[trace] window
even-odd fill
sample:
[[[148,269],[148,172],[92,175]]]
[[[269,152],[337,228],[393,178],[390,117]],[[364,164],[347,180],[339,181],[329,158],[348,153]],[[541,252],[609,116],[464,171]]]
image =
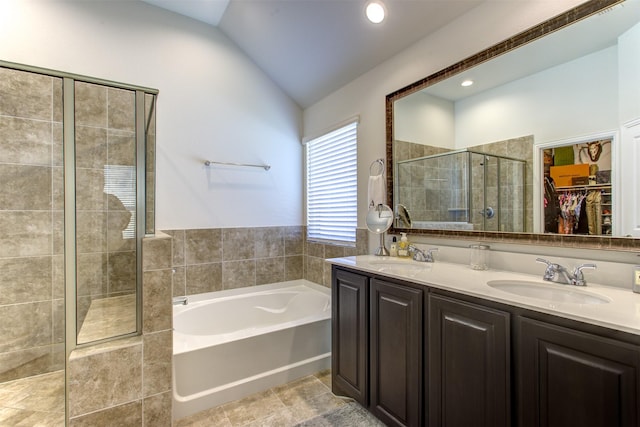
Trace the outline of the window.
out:
[[[309,239],[331,241],[354,244],[355,240],[357,221],[357,120],[345,126],[309,141],[306,146],[307,160],[307,233]]]

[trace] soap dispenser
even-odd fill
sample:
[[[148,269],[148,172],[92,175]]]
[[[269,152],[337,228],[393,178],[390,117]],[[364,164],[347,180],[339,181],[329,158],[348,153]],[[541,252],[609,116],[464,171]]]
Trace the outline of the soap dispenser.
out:
[[[401,257],[408,257],[410,256],[409,251],[409,241],[405,232],[402,232],[400,241],[398,245],[398,256]]]
[[[398,255],[397,240],[396,236],[393,236],[392,241],[390,248],[390,256],[395,257],[399,256]]]

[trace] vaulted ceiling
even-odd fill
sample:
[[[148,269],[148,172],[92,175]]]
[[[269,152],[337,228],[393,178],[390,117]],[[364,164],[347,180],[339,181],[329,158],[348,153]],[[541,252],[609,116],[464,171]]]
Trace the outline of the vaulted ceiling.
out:
[[[383,0],[387,11],[387,18],[380,24],[372,24],[364,17],[365,0],[142,0],[147,3],[170,10],[216,27],[234,42],[278,85],[303,108],[311,105],[478,5],[482,0]]]

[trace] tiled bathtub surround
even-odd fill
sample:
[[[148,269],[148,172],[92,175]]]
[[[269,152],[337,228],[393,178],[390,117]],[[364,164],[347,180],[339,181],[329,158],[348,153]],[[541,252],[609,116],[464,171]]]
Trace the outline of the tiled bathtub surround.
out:
[[[62,274],[63,260],[63,235],[62,220],[63,198],[62,171],[62,81],[58,78],[0,68],[0,183],[0,272],[0,317],[2,321],[0,328],[0,382],[51,372],[64,368],[64,286]]]
[[[171,291],[171,239],[167,236],[152,238],[145,238],[143,242],[143,323],[141,336],[116,340],[76,350],[71,354],[69,364],[69,401],[70,427],[85,426],[110,425],[116,420],[118,425],[137,426],[171,426],[172,318]]]
[[[277,227],[172,230],[164,231],[173,237],[172,265],[173,269],[173,296],[188,295],[279,282],[304,278],[329,287],[330,282],[327,278],[330,272],[324,265],[324,258],[336,256],[363,254],[367,251],[367,230],[357,230],[358,243],[355,248],[316,243],[306,242],[306,231],[304,226],[284,226]]]

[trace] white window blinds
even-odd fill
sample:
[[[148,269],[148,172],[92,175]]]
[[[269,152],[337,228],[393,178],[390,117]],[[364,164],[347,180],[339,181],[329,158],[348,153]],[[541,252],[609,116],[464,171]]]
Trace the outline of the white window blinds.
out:
[[[310,239],[355,243],[355,238],[357,222],[357,122],[353,122],[345,126],[307,142],[307,234]]]

